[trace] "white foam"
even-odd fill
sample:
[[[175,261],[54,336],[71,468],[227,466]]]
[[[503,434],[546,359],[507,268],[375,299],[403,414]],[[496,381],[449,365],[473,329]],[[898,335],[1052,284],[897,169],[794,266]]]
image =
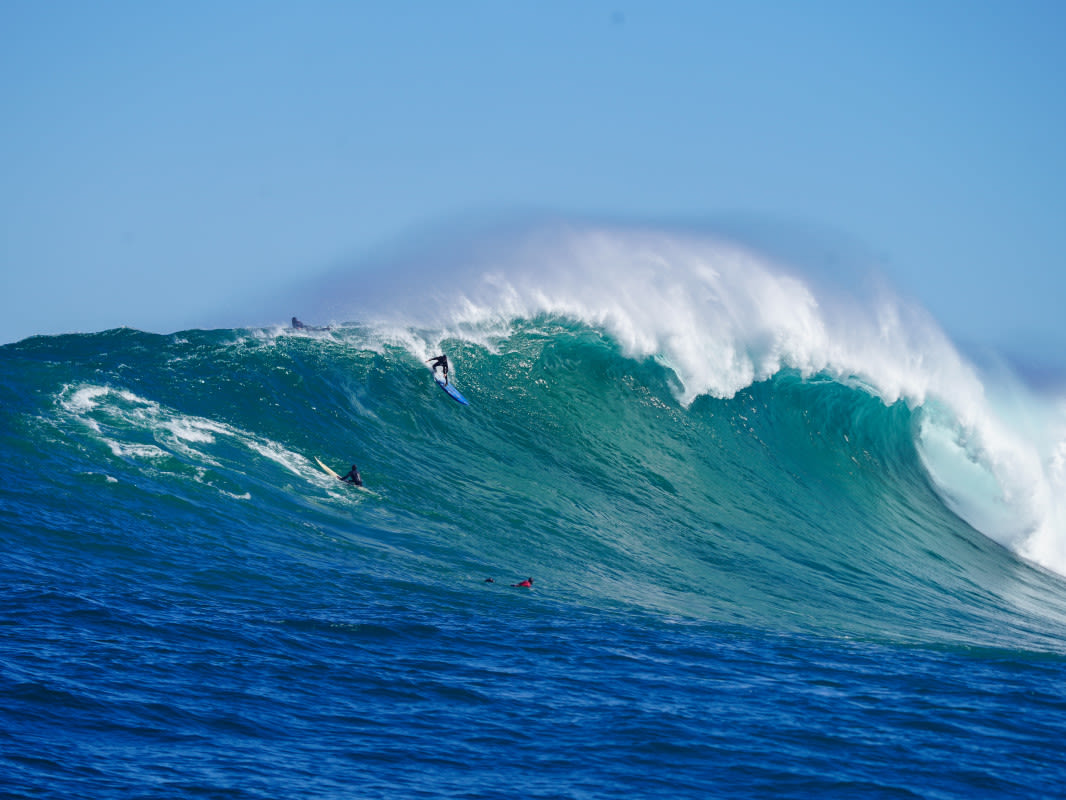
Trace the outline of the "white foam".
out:
[[[69,413],[83,413],[91,410],[96,407],[98,398],[106,394],[110,391],[107,387],[99,386],[84,386],[76,388],[69,386],[65,386],[60,394],[60,403]]]
[[[1044,397],[1000,376],[987,393],[991,396],[979,408],[973,408],[967,424],[958,416],[944,414],[931,404],[923,412],[917,448],[936,489],[955,512],[982,533],[1035,562],[1064,575],[1066,570],[1066,402]]]
[[[201,418],[179,416],[168,420],[164,423],[166,428],[178,438],[188,442],[205,443],[213,443],[218,435],[233,436],[233,430],[225,425]]]
[[[215,420],[183,414],[128,390],[96,385],[64,386],[57,399],[57,405],[74,420],[99,434],[101,439],[115,456],[159,462],[171,456],[178,456],[197,469],[197,480],[203,481],[204,466],[221,467],[226,449],[217,447],[221,438],[226,444],[235,443],[263,456],[297,474],[304,475],[314,472],[303,457],[288,450],[280,444]],[[243,495],[233,494],[234,499],[248,499]],[[145,442],[145,438],[152,438],[155,442]]]
[[[310,469],[309,463],[305,458],[285,449],[282,445],[269,441],[250,438],[244,443],[252,450],[284,467],[297,475],[306,475]]]
[[[121,442],[109,439],[104,440],[115,456],[125,458],[132,458],[156,461],[165,459],[169,454],[156,445]]]
[[[901,398],[916,404],[948,383],[973,382],[972,375],[941,332],[920,309],[904,306],[887,293],[858,307],[853,299],[818,296],[812,287],[788,271],[744,248],[711,238],[643,231],[586,229],[521,243],[506,263],[497,258],[482,269],[467,269],[465,281],[451,282],[454,294],[433,306],[406,295],[390,309],[375,309],[376,317],[389,319],[398,340],[414,329],[432,329],[439,333],[437,340],[409,342],[411,352],[426,353],[438,339],[452,336],[480,343],[498,340],[511,320],[547,314],[572,318],[607,330],[630,357],[658,357],[676,372],[683,385],[680,400],[687,404],[701,393],[724,398],[787,367],[808,375],[825,372],[841,379],[860,379],[889,403]],[[915,369],[935,360],[937,370]],[[414,319],[410,308],[430,309]]]

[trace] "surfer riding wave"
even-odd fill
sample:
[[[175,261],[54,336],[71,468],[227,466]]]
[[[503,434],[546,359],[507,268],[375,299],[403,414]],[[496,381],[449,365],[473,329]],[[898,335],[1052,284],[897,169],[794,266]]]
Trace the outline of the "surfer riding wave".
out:
[[[448,376],[449,369],[447,356],[444,353],[438,356],[427,360],[435,374],[439,366],[442,369],[444,385],[448,385],[449,381]]]

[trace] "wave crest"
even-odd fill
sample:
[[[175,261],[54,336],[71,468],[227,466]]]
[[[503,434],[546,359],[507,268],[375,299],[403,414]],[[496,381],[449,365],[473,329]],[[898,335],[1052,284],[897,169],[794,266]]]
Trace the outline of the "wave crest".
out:
[[[647,228],[561,225],[528,231],[450,257],[447,268],[429,280],[418,275],[430,255],[390,274],[388,285],[369,292],[361,281],[358,300],[340,301],[346,313],[400,330],[418,327],[435,331],[420,348],[428,352],[444,339],[457,338],[489,346],[512,329],[515,321],[547,316],[566,318],[608,332],[628,357],[654,358],[677,375],[676,397],[684,407],[703,395],[724,399],[789,369],[806,378],[820,374],[879,397],[887,406],[902,401],[912,408],[931,407],[915,437],[932,484],[948,506],[978,530],[1033,560],[1066,574],[1066,533],[1062,471],[1066,444],[1047,447],[1066,438],[1054,430],[1057,420],[1041,426],[1016,424],[1029,413],[1025,408],[1006,413],[987,395],[1001,386],[965,359],[923,307],[903,300],[881,281],[861,296],[815,279],[746,245],[715,236]],[[1030,409],[1044,400],[1027,397]]]

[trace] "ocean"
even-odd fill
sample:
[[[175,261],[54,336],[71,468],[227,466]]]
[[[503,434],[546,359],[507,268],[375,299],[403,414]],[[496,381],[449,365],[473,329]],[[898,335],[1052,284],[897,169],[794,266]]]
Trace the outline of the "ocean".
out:
[[[310,331],[279,325],[157,334],[128,329],[26,339],[0,348],[0,542],[0,796],[15,798],[835,798],[1062,797],[1066,732],[1066,416],[1062,398],[961,353],[923,311],[879,293],[848,300],[743,247],[668,234],[589,231],[455,280],[454,296],[403,304],[415,281],[373,297],[374,308]],[[457,405],[434,384],[425,359],[447,352],[453,381],[471,403]],[[366,486],[343,485],[316,466],[317,457],[341,474],[357,463]],[[609,281],[589,264],[612,264]]]

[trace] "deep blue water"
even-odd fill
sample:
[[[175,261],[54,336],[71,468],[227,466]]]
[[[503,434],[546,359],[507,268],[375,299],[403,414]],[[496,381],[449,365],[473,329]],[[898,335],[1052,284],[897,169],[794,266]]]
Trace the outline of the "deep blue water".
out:
[[[156,336],[130,330],[34,339],[0,348],[0,546],[0,796],[43,798],[751,797],[1059,797],[1066,782],[1066,580],[961,518],[921,452],[932,404],[889,402],[857,381],[784,367],[730,395],[684,397],[677,374],[657,359],[634,356],[606,328],[550,316],[514,321],[505,336],[442,338],[469,408],[454,403],[432,382],[418,347],[370,328],[351,327],[305,335],[245,329]],[[358,462],[367,490],[341,485],[314,465],[316,455],[341,472]],[[510,585],[533,576],[532,591]]]

